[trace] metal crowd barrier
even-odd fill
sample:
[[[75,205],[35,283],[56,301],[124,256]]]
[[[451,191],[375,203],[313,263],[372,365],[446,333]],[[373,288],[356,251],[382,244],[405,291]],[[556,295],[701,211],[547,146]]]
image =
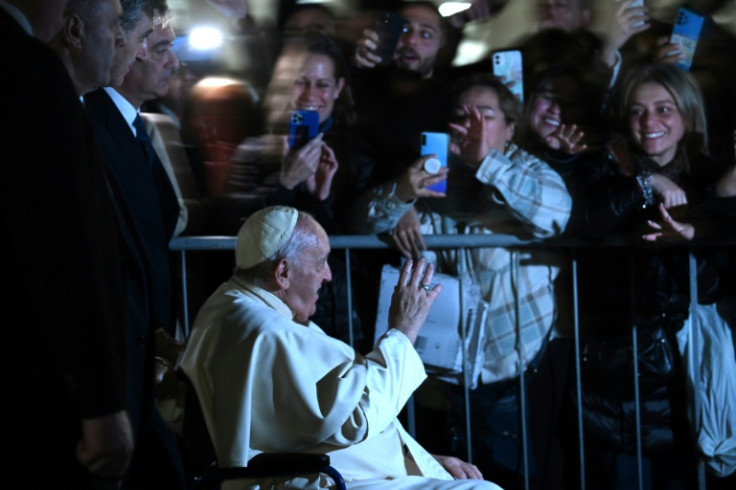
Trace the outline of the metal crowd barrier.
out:
[[[515,249],[534,247],[549,249],[568,249],[586,245],[574,239],[561,238],[542,240],[522,240],[512,235],[499,235],[477,234],[473,235],[429,235],[423,237],[428,249],[455,249],[461,255],[467,248],[500,247],[511,249],[512,270],[518,270],[518,259]],[[181,267],[183,312],[184,318],[183,325],[185,338],[189,333],[189,324],[187,270],[187,252],[201,251],[234,250],[237,238],[230,236],[186,236],[174,238],[170,243],[170,249],[180,253]],[[577,422],[579,438],[580,489],[586,490],[584,434],[583,429],[581,372],[580,331],[578,311],[577,261],[573,253],[571,260],[572,279],[574,366],[576,377]],[[388,249],[393,247],[387,239],[374,235],[334,235],[329,237],[332,253],[343,249],[345,257],[348,287],[347,299],[348,311],[353,311],[350,254],[351,249]],[[640,407],[638,380],[639,376],[638,355],[634,357],[635,417],[637,440],[638,490],[644,490],[643,475]],[[525,489],[529,490],[529,447],[526,417],[521,416],[524,478]],[[694,254],[689,251],[690,299],[691,311],[697,304],[697,266]],[[688,334],[690,362],[699,364],[697,329],[693,327],[692,322],[685,322]],[[466,386],[465,391],[467,448],[468,460],[472,463],[471,434],[468,391]],[[705,465],[701,458],[697,463],[698,479],[698,490],[706,490]],[[526,413],[525,376],[519,376],[521,413]],[[408,406],[408,419],[409,432],[413,434],[413,403]],[[354,345],[352,317],[348,315],[349,344]],[[632,329],[632,342],[633,352],[638,352],[636,325]],[[606,241],[605,247],[632,246],[621,241]],[[696,393],[700,393],[699,380],[696,376],[694,388]],[[675,244],[663,244],[663,246],[684,246]],[[463,297],[461,280],[460,285],[461,302]],[[462,269],[458,271],[461,276],[466,272]],[[696,405],[702,402],[696,397]],[[461,269],[464,261],[459,261]],[[461,311],[465,311],[462,304]]]

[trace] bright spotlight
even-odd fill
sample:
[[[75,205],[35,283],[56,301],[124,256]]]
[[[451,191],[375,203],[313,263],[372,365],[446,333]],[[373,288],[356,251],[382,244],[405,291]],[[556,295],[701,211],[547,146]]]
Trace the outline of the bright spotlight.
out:
[[[211,27],[197,27],[192,30],[189,35],[189,43],[192,48],[198,50],[210,50],[215,49],[221,46],[223,42],[223,36],[221,30]]]
[[[470,8],[471,4],[470,2],[455,2],[451,1],[442,3],[439,7],[440,14],[444,17],[448,17],[452,15]]]

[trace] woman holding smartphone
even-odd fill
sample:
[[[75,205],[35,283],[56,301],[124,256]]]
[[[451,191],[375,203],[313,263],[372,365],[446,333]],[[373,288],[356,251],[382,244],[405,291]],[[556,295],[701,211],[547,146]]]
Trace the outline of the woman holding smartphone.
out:
[[[545,163],[515,144],[514,137],[519,116],[519,101],[504,83],[488,76],[476,75],[459,81],[451,92],[452,110],[449,127],[455,159],[450,158],[448,174],[431,174],[423,167],[428,157],[420,158],[398,178],[372,189],[356,203],[354,223],[358,232],[381,233],[392,229],[404,213],[416,208],[421,234],[508,234],[523,239],[556,237],[565,229],[570,214],[571,198],[561,177]],[[531,435],[536,484],[561,482],[561,465],[549,458],[556,412],[550,408],[558,403],[554,398],[547,348],[556,315],[554,280],[559,270],[555,253],[539,249],[514,250],[499,247],[466,249],[461,254],[454,250],[425,251],[423,256],[436,264],[438,272],[457,275],[462,267],[489,311],[482,325],[485,339],[478,379],[469,379],[473,459],[482,473],[506,489],[517,488],[523,472],[521,433],[518,399],[518,378],[523,374],[529,383],[528,423],[533,424]],[[437,452],[454,451],[455,456],[466,457],[465,410],[462,374],[435,373],[417,394],[418,434],[426,446]],[[427,188],[440,178],[448,180],[446,195]],[[440,400],[443,407],[437,414],[427,402],[430,398]],[[437,426],[438,417],[448,422],[441,427]]]
[[[658,240],[663,230],[688,239],[699,225],[683,227],[689,207],[706,199],[715,183],[715,169],[707,153],[707,131],[701,91],[691,75],[673,64],[644,64],[631,67],[624,75],[615,100],[621,136],[610,143],[604,157],[588,163],[580,169],[580,216],[573,231],[581,238],[596,242],[612,235],[622,238],[629,247],[582,248],[578,271],[581,328],[583,332],[582,389],[589,485],[603,489],[635,488],[638,482],[633,363],[629,353],[635,331],[638,346],[643,480],[646,488],[695,488],[697,455],[686,415],[685,381],[675,337],[689,315],[688,251],[681,248],[659,248],[644,246],[643,240]],[[699,301],[705,303],[717,300],[719,284],[718,272],[710,263],[706,248],[696,250]]]
[[[347,76],[347,64],[338,45],[329,37],[315,33],[287,38],[276,62],[263,102],[267,134],[245,140],[234,153],[227,191],[218,202],[221,233],[235,234],[246,217],[259,209],[274,205],[291,206],[310,213],[330,235],[345,233],[349,204],[355,195],[365,187],[372,170],[372,161],[363,155],[361,140],[353,127],[353,103]],[[338,253],[329,257],[334,279],[324,287],[313,319],[329,334],[346,341],[352,340],[349,330],[349,315],[353,316],[353,342],[361,341],[360,317],[347,309],[347,285],[344,260]],[[311,112],[317,121],[316,136],[300,145],[291,146],[289,137],[291,117],[295,111]]]

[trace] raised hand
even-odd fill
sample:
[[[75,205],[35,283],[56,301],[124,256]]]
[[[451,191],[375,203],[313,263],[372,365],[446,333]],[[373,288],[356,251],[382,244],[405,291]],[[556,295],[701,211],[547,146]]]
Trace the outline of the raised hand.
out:
[[[397,285],[394,290],[389,311],[389,326],[395,328],[405,334],[413,344],[429,312],[430,308],[442,289],[441,285],[430,286],[434,270],[432,263],[425,266],[425,260],[421,259],[417,261],[407,260],[402,267]]]
[[[329,197],[334,176],[339,168],[339,164],[332,149],[324,142],[321,148],[321,153],[318,165],[316,171],[305,180],[305,184],[308,192],[321,201],[323,201]]]
[[[323,134],[321,133],[301,148],[297,150],[289,150],[285,148],[286,153],[283,159],[279,179],[281,185],[288,189],[292,189],[316,173],[322,154],[322,140]]]
[[[680,44],[671,42],[669,36],[662,36],[657,38],[655,47],[654,60],[658,62],[675,63],[682,60],[686,57]]]
[[[398,178],[395,194],[397,198],[403,201],[407,201],[421,197],[445,197],[444,193],[429,189],[428,187],[439,182],[446,179],[448,170],[447,168],[441,168],[439,172],[434,174],[428,173],[424,168],[424,163],[431,158],[436,158],[436,155],[429,154],[418,159]]]
[[[602,58],[609,66],[613,66],[615,62],[616,57],[615,53],[634,35],[649,29],[650,25],[649,19],[648,8],[644,6],[634,6],[635,0],[625,0],[620,3],[616,10],[615,15],[613,20],[605,23],[602,27],[601,34],[603,41]]]
[[[465,164],[473,168],[477,168],[490,150],[491,146],[486,137],[486,120],[475,106],[469,106],[465,105],[462,109],[466,116],[467,125],[451,123],[449,125],[453,133],[453,143],[450,149],[461,158]]]
[[[379,39],[379,35],[374,31],[370,29],[363,29],[363,36],[356,43],[356,48],[353,59],[356,65],[357,66],[363,68],[373,68],[382,61],[381,57],[376,54],[375,53],[378,47]]]
[[[568,126],[561,123],[554,132],[545,137],[545,142],[549,148],[561,151],[569,155],[573,155],[581,152],[587,149],[587,145],[581,141],[585,133],[574,124]]]
[[[659,203],[659,209],[662,219],[659,223],[648,219],[648,225],[656,231],[652,233],[643,235],[642,238],[647,241],[657,241],[688,240],[692,240],[695,234],[695,230],[692,224],[678,222],[673,219],[666,209],[663,203]]]

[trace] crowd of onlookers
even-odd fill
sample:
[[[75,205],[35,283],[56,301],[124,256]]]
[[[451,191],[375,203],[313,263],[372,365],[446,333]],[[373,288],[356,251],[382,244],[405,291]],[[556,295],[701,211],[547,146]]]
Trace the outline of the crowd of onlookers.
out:
[[[14,125],[3,140],[12,148],[3,222],[13,239],[3,246],[3,274],[18,291],[2,303],[14,330],[2,351],[7,372],[35,362],[24,345],[38,345],[43,358],[23,383],[7,381],[2,387],[27,401],[2,411],[3,419],[23,419],[22,429],[4,430],[12,444],[36,440],[57,426],[70,428],[56,439],[19,451],[19,470],[33,468],[45,446],[65,454],[52,467],[71,481],[114,486],[125,475],[124,488],[178,488],[186,478],[171,420],[163,421],[154,400],[153,369],[174,365],[180,346],[179,273],[167,245],[176,235],[237,235],[248,215],[277,204],[308,212],[329,235],[382,234],[393,248],[329,255],[330,281],[323,284],[312,320],[333,338],[353,339],[358,352],[372,350],[382,266],[424,257],[441,273],[463,277],[477,291],[483,307],[480,371],[474,380],[457,373],[434,373],[415,393],[417,440],[431,452],[471,459],[486,478],[507,489],[524,487],[525,472],[532,488],[577,488],[580,482],[576,406],[583,406],[587,488],[629,488],[688,489],[697,487],[699,450],[688,410],[690,398],[677,338],[691,314],[690,284],[697,284],[698,303],[718,306],[721,320],[733,329],[734,265],[732,246],[736,213],[736,77],[732,65],[736,36],[710,18],[725,2],[697,2],[689,8],[707,18],[690,67],[682,68],[688,49],[670,40],[673,23],[652,19],[649,7],[624,0],[602,12],[587,0],[537,0],[533,27],[508,48],[521,53],[521,80],[494,77],[492,56],[462,66],[453,63],[467,26],[486,22],[507,7],[508,0],[474,0],[468,9],[444,18],[433,1],[362,2],[350,16],[320,4],[281,3],[276,26],[258,26],[246,0],[200,2],[228,21],[225,46],[205,60],[176,58],[177,21],[163,0],[60,0],[38,8],[0,1],[8,16],[3,53],[15,73],[5,76],[3,114]],[[234,268],[230,251],[192,254],[188,267],[190,317]],[[428,250],[422,238],[431,235],[511,235],[522,240],[553,239],[551,247],[507,247]],[[449,134],[449,158],[439,170],[431,167],[436,154],[421,154],[423,132]],[[316,134],[296,145],[293,111],[316,112]],[[380,20],[386,11],[402,20],[395,46],[386,47]],[[577,400],[573,322],[580,324],[582,399]],[[734,478],[708,477],[709,488],[730,488]],[[519,377],[526,380],[527,412],[519,411]],[[633,357],[639,361],[638,392],[633,391]],[[24,428],[50,411],[56,414],[32,430]],[[696,258],[696,279],[690,281],[689,252]],[[34,56],[48,65],[17,62],[21,56]],[[580,246],[554,246],[557,237]],[[345,301],[352,286],[353,307]],[[466,413],[473,431],[466,435]]]
[[[532,488],[560,488],[577,484],[571,331],[572,327],[570,249],[473,249],[463,252],[426,250],[422,237],[431,234],[510,234],[526,240],[566,236],[590,245],[576,250],[584,359],[582,376],[588,480],[596,488],[633,488],[637,477],[631,362],[621,358],[636,324],[640,353],[665,342],[673,346],[690,308],[686,249],[662,248],[655,243],[732,238],[734,179],[733,131],[734,77],[727,68],[734,39],[724,28],[708,23],[689,71],[680,66],[686,50],[669,40],[672,24],[652,19],[649,8],[625,1],[603,14],[585,1],[566,2],[537,2],[535,32],[519,34],[518,42],[503,49],[519,49],[523,62],[523,101],[513,94],[514,81],[493,77],[492,57],[458,67],[450,63],[468,23],[485,21],[504,8],[503,2],[474,2],[470,10],[443,19],[432,2],[408,2],[384,7],[404,17],[404,30],[389,60],[383,59],[380,32],[373,21],[383,9],[369,4],[355,15],[367,28],[345,37],[337,27],[347,23],[324,6],[300,6],[283,11],[275,42],[259,53],[276,53],[267,73],[234,75],[218,89],[208,75],[193,86],[188,103],[201,110],[180,109],[182,130],[195,154],[190,160],[212,213],[200,234],[235,234],[245,217],[266,206],[282,204],[310,212],[329,234],[384,234],[399,252],[354,251],[352,265],[355,311],[346,311],[346,267],[342,254],[331,256],[332,282],[323,286],[314,320],[331,335],[347,340],[347,316],[352,315],[360,348],[371,350],[381,264],[425,255],[445,274],[467,270],[487,306],[481,377],[470,382],[473,462],[494,481],[510,489],[523,484],[517,376],[528,375]],[[640,400],[646,488],[693,488],[697,456],[685,411],[685,385],[680,363],[642,373]],[[466,455],[464,398],[459,377],[437,375],[424,384],[417,394],[419,441],[440,452]],[[720,248],[697,249],[699,301],[710,304],[728,296],[730,259]],[[422,131],[451,134],[451,156],[447,168],[430,174],[420,153]],[[293,110],[317,110],[320,134],[300,149],[288,148],[289,116]],[[250,19],[239,23],[246,56],[252,56],[258,28]],[[207,110],[205,91],[227,93],[231,103],[215,102]],[[590,246],[617,237],[626,247]],[[593,14],[612,16],[593,31]],[[431,187],[446,180],[444,193]]]

